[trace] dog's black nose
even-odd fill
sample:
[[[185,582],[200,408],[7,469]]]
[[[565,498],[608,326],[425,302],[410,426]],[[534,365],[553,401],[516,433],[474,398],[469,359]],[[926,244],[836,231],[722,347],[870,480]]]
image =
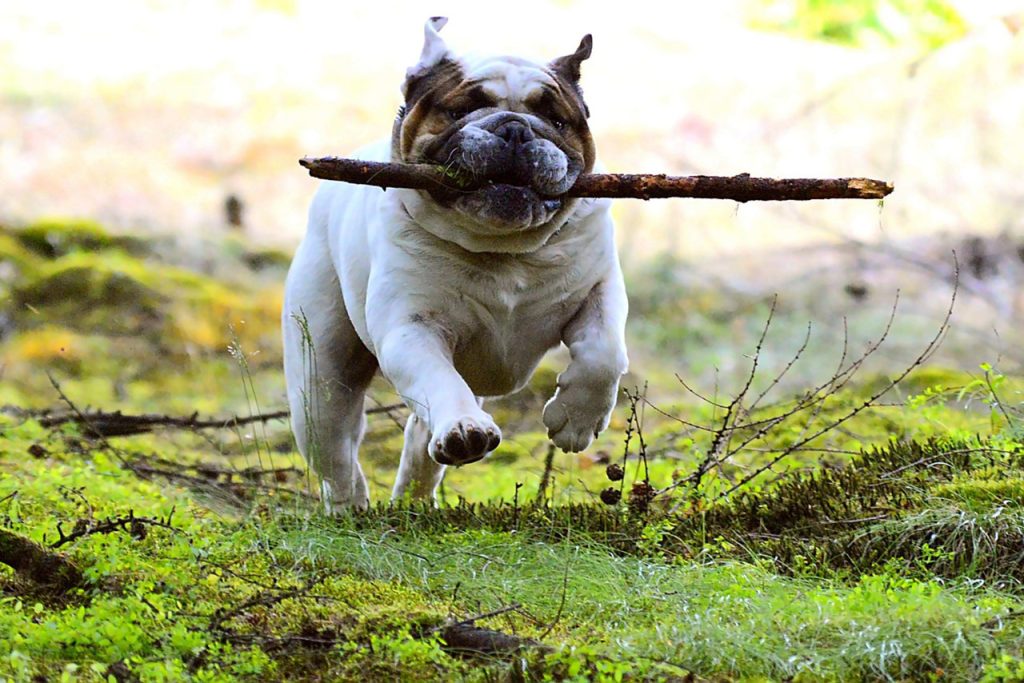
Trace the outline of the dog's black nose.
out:
[[[503,139],[509,144],[515,146],[520,146],[535,139],[535,135],[528,124],[517,119],[513,119],[502,124],[493,132],[499,137]]]

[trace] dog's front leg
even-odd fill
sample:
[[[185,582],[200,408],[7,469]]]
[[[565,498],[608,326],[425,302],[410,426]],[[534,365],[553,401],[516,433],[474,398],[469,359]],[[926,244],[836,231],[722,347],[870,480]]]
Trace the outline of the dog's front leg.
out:
[[[617,396],[619,380],[628,367],[624,336],[625,322],[628,306],[621,274],[617,269],[609,278],[594,287],[576,314],[563,330],[562,337],[570,352],[571,361],[566,370],[558,376],[556,392],[544,407],[543,421],[554,444],[566,452],[579,452],[587,448],[595,437],[607,427]]]
[[[382,372],[393,384],[403,399],[425,424],[430,435],[427,450],[431,459],[442,465],[459,465],[478,461],[500,444],[501,432],[490,416],[482,410],[472,391],[454,367],[450,345],[427,324],[409,323],[387,331],[378,347],[378,358]]]

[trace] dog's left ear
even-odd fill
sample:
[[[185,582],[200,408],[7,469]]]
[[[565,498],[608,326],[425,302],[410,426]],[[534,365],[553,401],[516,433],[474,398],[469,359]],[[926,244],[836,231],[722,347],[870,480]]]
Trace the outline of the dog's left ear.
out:
[[[419,61],[406,71],[406,79],[402,87],[403,96],[407,96],[409,84],[416,79],[423,76],[443,60],[449,53],[448,47],[438,32],[444,27],[448,21],[447,17],[438,16],[429,18],[424,27],[424,42]]]
[[[576,83],[580,80],[581,70],[581,63],[591,56],[593,40],[591,34],[587,34],[583,38],[575,52],[572,54],[560,57],[551,62],[550,66],[552,70],[559,74],[572,83]]]

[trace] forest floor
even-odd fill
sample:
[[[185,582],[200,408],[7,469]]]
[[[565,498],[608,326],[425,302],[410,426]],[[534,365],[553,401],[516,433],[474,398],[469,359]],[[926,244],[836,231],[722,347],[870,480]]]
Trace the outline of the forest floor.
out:
[[[923,290],[938,313],[924,320],[905,313],[923,310],[914,299],[860,320],[852,315],[845,336],[805,339],[806,310],[786,299],[734,298],[727,307],[716,284],[687,281],[672,261],[631,274],[633,369],[610,428],[586,454],[552,453],[538,419],[561,362],[556,353],[518,395],[489,404],[507,438],[483,463],[449,471],[437,507],[387,504],[406,412],[386,383],[374,384],[363,460],[376,506],[364,513],[325,517],[283,419],[246,421],[283,408],[278,315],[286,256],[227,235],[186,256],[169,240],[120,236],[84,222],[49,222],[0,232],[2,375],[0,390],[0,638],[0,677],[15,680],[429,680],[1023,680],[1024,672],[1024,419],[1020,381],[989,364],[967,373],[928,344],[944,336],[962,360],[970,350],[942,321],[952,288]],[[138,427],[123,415],[178,417]]]

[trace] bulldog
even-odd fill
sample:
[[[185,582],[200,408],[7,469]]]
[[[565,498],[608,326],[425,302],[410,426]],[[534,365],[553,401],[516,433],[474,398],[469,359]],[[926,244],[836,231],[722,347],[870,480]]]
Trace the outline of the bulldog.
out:
[[[624,335],[627,301],[614,241],[609,200],[564,198],[579,175],[595,168],[595,148],[587,123],[589,112],[579,85],[581,63],[591,55],[592,39],[586,35],[575,52],[545,64],[508,56],[472,57],[453,55],[439,33],[447,19],[438,16],[427,21],[421,57],[407,72],[401,91],[404,97],[390,139],[364,149],[355,156],[372,160],[434,164],[483,183],[475,191],[387,189],[324,181],[311,203],[307,231],[288,272],[283,311],[284,363],[293,432],[300,451],[318,475],[326,507],[368,506],[368,488],[356,455],[365,429],[364,393],[379,368],[411,410],[392,498],[431,499],[446,467],[480,461],[500,444],[501,431],[483,407],[485,398],[505,395],[523,387],[546,352],[564,342],[571,358],[542,414],[552,443],[567,452],[582,452],[607,425],[627,363]]]

